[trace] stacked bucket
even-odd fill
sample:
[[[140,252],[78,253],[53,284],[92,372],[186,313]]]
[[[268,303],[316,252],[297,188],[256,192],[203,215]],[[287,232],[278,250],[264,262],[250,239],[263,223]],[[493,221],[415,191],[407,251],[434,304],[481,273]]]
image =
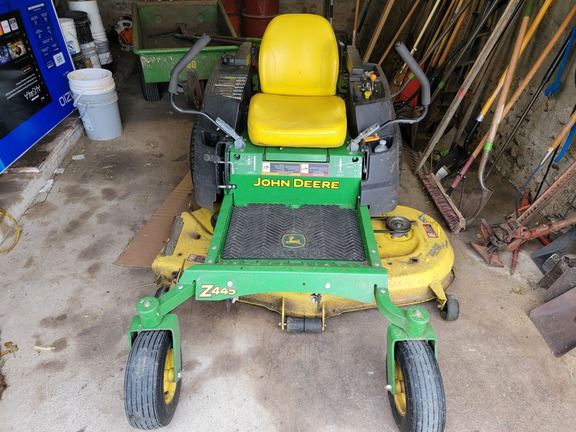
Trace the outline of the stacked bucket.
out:
[[[69,10],[60,14],[60,25],[70,53],[73,58],[76,69],[80,69],[81,61],[74,58],[78,53],[78,48],[84,58],[85,63],[85,67],[94,67],[98,68],[103,67],[109,69],[112,65],[112,58],[109,47],[109,43],[106,35],[96,0],[68,0],[68,6]],[[76,34],[74,38],[74,32],[71,25],[70,20],[74,22]]]
[[[67,76],[75,107],[77,107],[86,132],[90,140],[110,140],[121,136],[122,128],[114,79],[111,71],[112,59],[109,46],[96,0],[68,0],[69,10],[61,13],[59,20],[62,33],[76,70],[71,72]]]
[[[86,67],[85,58],[81,50],[80,41],[76,27],[75,21],[73,18],[61,17],[59,21],[63,36],[66,43],[67,49],[71,56],[75,69],[80,69]]]
[[[112,57],[110,52],[108,40],[104,28],[99,10],[98,5],[96,0],[68,0],[68,6],[71,11],[87,12],[90,23],[90,28],[93,39],[93,47],[91,44],[90,49],[96,49],[99,62],[102,67],[107,67],[111,65],[112,61]]]
[[[63,34],[70,53],[73,57],[74,64],[76,69],[96,67],[101,67],[93,37],[90,28],[90,21],[86,12],[76,11],[67,11],[62,13],[59,19]],[[70,49],[71,45],[78,45],[82,59],[85,63],[83,67],[79,67],[81,64],[74,59],[74,55]],[[73,40],[75,32],[67,25],[71,19],[74,22],[76,39],[75,44]]]

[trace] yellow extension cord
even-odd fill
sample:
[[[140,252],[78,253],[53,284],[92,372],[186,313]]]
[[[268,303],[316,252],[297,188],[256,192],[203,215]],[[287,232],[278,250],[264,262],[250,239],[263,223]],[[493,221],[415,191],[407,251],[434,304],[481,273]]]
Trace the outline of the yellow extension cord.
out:
[[[0,208],[0,224],[4,219],[6,217],[11,220],[14,225],[16,229],[16,236],[11,246],[6,249],[0,250],[0,254],[2,254],[10,252],[17,244],[19,240],[21,232],[20,226],[15,218],[4,210],[5,209]]]

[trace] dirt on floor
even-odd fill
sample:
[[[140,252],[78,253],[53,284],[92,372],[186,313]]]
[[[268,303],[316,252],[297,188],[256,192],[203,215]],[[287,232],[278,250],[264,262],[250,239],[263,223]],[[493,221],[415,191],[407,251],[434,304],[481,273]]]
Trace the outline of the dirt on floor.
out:
[[[188,172],[190,118],[173,112],[166,97],[156,104],[143,101],[138,77],[132,74],[118,92],[124,132],[120,138],[99,143],[83,137],[62,164],[51,190],[40,195],[20,220],[22,235],[16,249],[0,257],[3,288],[0,292],[0,320],[3,338],[19,345],[19,351],[3,367],[9,385],[1,401],[0,422],[3,431],[29,432],[64,431],[130,431],[123,408],[123,379],[128,350],[127,333],[138,299],[156,291],[152,270],[117,266],[113,263],[162,202]],[[168,431],[396,431],[387,398],[385,356],[387,323],[376,309],[330,318],[324,334],[287,334],[278,329],[279,316],[262,308],[236,303],[228,313],[224,304],[188,302],[176,309],[181,323],[184,370],[180,404]],[[455,280],[449,290],[460,298],[460,318],[453,322],[442,321],[433,302],[425,304],[439,340],[439,361],[447,397],[447,432],[572,431],[576,422],[576,354],[572,352],[556,359],[530,320],[527,313],[543,301],[543,290],[535,285],[541,274],[528,257],[536,243],[523,247],[515,276],[509,275],[509,268],[488,268],[467,243],[476,238],[476,229],[449,236],[456,255]],[[440,218],[406,163],[400,192],[401,202]],[[511,200],[503,195],[486,208],[485,218],[499,221],[510,212]],[[502,258],[508,267],[511,256],[504,254]]]

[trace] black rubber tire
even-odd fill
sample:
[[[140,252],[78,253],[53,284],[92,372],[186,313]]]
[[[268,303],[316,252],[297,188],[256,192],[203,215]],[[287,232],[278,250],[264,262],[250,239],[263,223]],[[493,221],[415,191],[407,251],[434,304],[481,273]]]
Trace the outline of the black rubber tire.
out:
[[[440,314],[443,319],[447,321],[454,321],[458,319],[459,315],[459,302],[456,296],[452,294],[446,294],[447,300],[444,308],[440,310]]]
[[[170,287],[168,286],[160,286],[156,291],[154,295],[155,298],[159,298],[163,295],[169,291]]]
[[[217,211],[213,213],[210,219],[211,224],[212,228],[215,228],[219,215],[219,211]]]
[[[389,400],[397,426],[403,432],[444,432],[446,416],[446,404],[443,383],[438,365],[432,349],[427,341],[419,340],[398,341],[395,348],[397,383],[391,383],[396,384],[397,394],[389,393]],[[403,388],[405,397],[405,411],[401,412],[395,401],[400,395],[399,388]],[[398,382],[399,370],[403,379],[402,383]]]
[[[189,150],[189,165],[190,173],[193,182],[193,176],[195,164],[195,143],[197,139],[200,139],[200,137],[197,137],[198,127],[198,118],[196,117],[192,123],[192,127],[190,139]]]
[[[143,331],[138,334],[129,353],[125,374],[124,389],[124,399],[125,411],[129,424],[134,428],[147,430],[156,429],[168,425],[172,419],[178,403],[181,385],[181,380],[177,381],[175,390],[171,402],[167,405],[164,395],[164,369],[167,356],[172,346],[172,339],[170,331]]]
[[[141,86],[142,94],[145,100],[151,102],[156,102],[161,100],[161,96],[160,83],[146,83],[144,75],[141,64],[139,68]]]
[[[398,179],[399,183],[402,175],[403,159],[403,140],[402,138],[398,144],[398,159],[399,157],[398,166]],[[399,137],[402,137],[401,133]]]

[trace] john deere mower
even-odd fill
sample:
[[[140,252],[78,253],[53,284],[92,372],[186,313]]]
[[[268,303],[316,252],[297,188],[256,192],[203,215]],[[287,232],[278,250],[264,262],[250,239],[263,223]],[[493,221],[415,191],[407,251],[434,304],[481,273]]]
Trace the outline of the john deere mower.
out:
[[[339,44],[328,21],[317,15],[293,14],[276,16],[268,26],[258,49],[246,42],[235,52],[224,55],[206,83],[201,111],[180,107],[175,96],[183,91],[177,77],[211,39],[204,34],[173,70],[169,86],[172,106],[178,111],[195,115],[191,144],[191,165],[197,209],[176,216],[171,238],[153,264],[161,285],[156,294],[140,299],[129,332],[130,351],[125,374],[125,408],[129,424],[138,429],[153,429],[167,425],[172,419],[181,389],[182,360],[179,321],[173,310],[191,297],[201,301],[242,302],[262,306],[280,314],[280,329],[291,332],[322,332],[328,318],[342,313],[376,307],[390,323],[387,333],[387,388],[394,418],[401,431],[442,431],[445,424],[445,396],[437,359],[437,340],[426,309],[414,304],[436,299],[442,316],[450,321],[458,317],[458,301],[443,291],[452,281],[453,251],[442,228],[429,215],[397,204],[400,173],[402,138],[398,124],[418,122],[425,116],[430,97],[428,80],[402,43],[395,47],[421,84],[421,115],[407,119],[396,118],[387,81],[379,65],[362,62],[356,48]]]

